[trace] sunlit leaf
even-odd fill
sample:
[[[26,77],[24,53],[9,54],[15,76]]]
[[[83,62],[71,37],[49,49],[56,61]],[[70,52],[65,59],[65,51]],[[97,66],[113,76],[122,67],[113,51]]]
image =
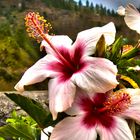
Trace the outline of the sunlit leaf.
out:
[[[19,124],[14,127],[10,125],[7,125],[0,127],[0,136],[1,136],[6,139],[9,138],[16,137],[19,138],[17,137],[24,138],[26,140],[35,140],[36,139],[32,134],[31,130],[30,129],[27,125]]]
[[[4,138],[0,137],[0,140],[6,140]]]
[[[123,80],[127,82],[134,88],[139,88],[138,84],[132,79],[130,77],[123,75],[119,75],[119,79]]]
[[[42,105],[38,102],[37,102],[34,100],[27,97],[23,96],[19,94],[13,94],[15,93],[8,94],[6,93],[4,94],[18,105],[33,118],[38,124],[40,128],[45,128],[50,125],[51,121],[52,123],[52,118],[49,111],[45,110]]]

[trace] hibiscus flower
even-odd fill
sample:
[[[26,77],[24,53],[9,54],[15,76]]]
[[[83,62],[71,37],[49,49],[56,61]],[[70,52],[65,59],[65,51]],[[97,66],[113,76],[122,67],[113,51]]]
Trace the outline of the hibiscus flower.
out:
[[[42,58],[26,71],[20,81],[16,84],[15,88],[19,91],[24,91],[24,85],[29,85],[40,82],[44,80],[48,77],[54,78],[49,81],[49,107],[54,119],[58,118],[57,117],[57,113],[65,110],[70,107],[74,99],[76,90],[76,86],[77,86],[87,91],[100,92],[107,91],[115,87],[118,83],[116,79],[117,69],[115,65],[110,61],[106,59],[102,58],[98,58],[89,56],[95,52],[95,47],[98,40],[102,34],[105,36],[106,44],[112,44],[115,38],[115,27],[113,23],[110,23],[102,27],[97,27],[87,30],[80,32],[77,37],[76,41],[72,45],[72,40],[67,36],[52,36],[44,34],[42,30],[36,25],[38,23],[37,21],[34,28],[37,26],[37,30],[39,29],[38,35],[40,32],[43,37],[42,46],[44,46],[48,54]],[[35,19],[33,18],[30,13],[30,19],[31,19]],[[34,24],[35,20],[33,20]]]
[[[75,100],[71,108],[69,108],[66,112],[72,117],[68,117],[63,120],[56,125],[53,130],[51,135],[50,140],[96,140],[97,136],[97,132],[99,135],[101,140],[132,140],[134,139],[132,135],[131,131],[125,119],[125,118],[129,118],[134,119],[140,122],[140,89],[121,89],[121,90],[114,92],[104,94],[100,93],[92,93],[88,94],[83,92],[85,91],[78,90],[76,96]]]
[[[118,13],[118,14],[126,16],[124,18],[125,22],[130,29],[137,31],[137,33],[139,33],[140,35],[140,27],[139,29],[140,23],[140,13],[137,9],[133,4],[129,4],[125,7],[127,8],[125,8],[122,6],[119,7],[117,11]]]

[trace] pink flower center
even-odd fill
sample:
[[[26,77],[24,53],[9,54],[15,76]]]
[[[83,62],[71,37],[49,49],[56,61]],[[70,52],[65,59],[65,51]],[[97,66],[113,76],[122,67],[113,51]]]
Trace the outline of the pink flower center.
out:
[[[55,71],[60,73],[59,78],[60,81],[65,81],[69,79],[73,74],[82,70],[87,64],[83,59],[82,57],[83,55],[83,50],[84,52],[82,45],[80,44],[78,44],[74,51],[75,52],[71,55],[69,51],[70,50],[65,49],[67,48],[61,47],[60,47],[58,51],[59,51],[64,58],[68,61],[69,65],[66,63],[61,61],[62,60],[58,57],[60,56],[57,56],[60,61],[59,62],[57,61],[52,62],[49,64],[47,69],[54,70],[55,70]]]
[[[112,93],[111,96],[106,94],[101,93],[97,93],[93,98],[93,99],[88,98],[84,98],[80,101],[80,105],[81,109],[85,112],[85,115],[82,121],[83,124],[88,128],[90,128],[98,124],[100,124],[109,129],[113,127],[114,127],[115,123],[113,116],[114,116],[122,112],[127,109],[131,102],[130,95],[128,93],[120,92],[114,92],[116,93]]]

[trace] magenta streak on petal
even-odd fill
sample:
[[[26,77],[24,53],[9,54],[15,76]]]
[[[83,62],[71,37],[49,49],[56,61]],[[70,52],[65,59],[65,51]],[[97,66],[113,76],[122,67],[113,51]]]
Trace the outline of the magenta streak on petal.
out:
[[[83,46],[79,44],[78,44],[75,49],[74,52],[73,56],[72,57],[68,49],[63,47],[59,47],[59,51],[61,54],[70,64],[71,65],[75,68],[73,69],[70,68],[72,67],[68,67],[70,66],[60,60],[59,57],[60,56],[57,56],[59,61],[58,63],[58,61],[54,61],[49,64],[48,63],[47,69],[49,69],[60,73],[59,78],[60,82],[66,81],[67,80],[75,73],[81,71],[86,65],[86,63],[83,59],[82,61],[83,51],[84,53]]]
[[[92,100],[90,98],[86,97],[82,98],[79,104],[82,110],[85,111],[85,115],[82,121],[82,124],[86,126],[87,128],[91,128],[95,126],[96,124],[100,124],[109,129],[113,127],[115,122],[113,118],[110,114],[107,113],[107,111],[101,112],[99,110],[104,107],[104,102],[105,102],[107,97],[106,95],[101,93],[97,93]]]

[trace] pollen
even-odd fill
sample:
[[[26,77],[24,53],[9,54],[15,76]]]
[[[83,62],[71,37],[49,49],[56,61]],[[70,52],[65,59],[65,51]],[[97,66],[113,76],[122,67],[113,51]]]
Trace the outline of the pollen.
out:
[[[126,53],[134,48],[132,45],[125,45],[124,44],[122,53]]]
[[[104,105],[107,110],[106,109],[107,114],[111,115],[118,114],[124,112],[127,108],[128,110],[128,108],[131,103],[131,97],[127,92],[123,90],[119,90],[119,91],[112,93],[110,96],[104,104]]]
[[[39,15],[39,13],[31,12],[30,12],[26,15],[25,20],[25,26],[27,27],[26,31],[28,32],[29,36],[37,40],[37,42],[41,42],[43,40],[43,36],[46,34],[48,34],[48,33],[52,28],[51,24],[44,19],[44,17]]]

